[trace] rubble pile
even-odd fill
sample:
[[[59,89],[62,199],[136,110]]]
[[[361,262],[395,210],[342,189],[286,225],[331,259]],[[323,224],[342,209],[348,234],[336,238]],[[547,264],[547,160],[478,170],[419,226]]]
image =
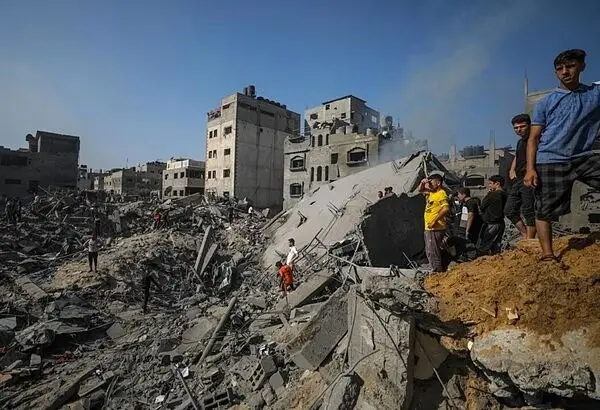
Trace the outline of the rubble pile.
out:
[[[600,237],[596,234],[567,236],[555,240],[555,249],[561,256],[561,263],[539,261],[540,251],[538,241],[522,241],[515,249],[496,256],[481,258],[472,262],[458,265],[447,273],[426,277],[425,288],[440,300],[438,316],[444,321],[459,321],[472,326],[470,355],[473,361],[488,377],[492,391],[498,397],[513,401],[521,394],[529,404],[538,404],[553,395],[569,398],[585,397],[598,400],[600,396],[600,388],[595,381],[600,375],[600,243]]]
[[[104,205],[74,204],[66,209],[49,200],[46,214],[28,212],[20,225],[0,227],[2,257],[6,257],[0,291],[0,407],[19,409],[297,409],[501,409],[552,403],[570,407],[593,406],[599,398],[598,299],[600,244],[594,236],[572,236],[556,241],[565,265],[537,263],[535,256],[540,251],[527,242],[514,250],[455,266],[448,273],[432,276],[413,259],[422,253],[422,242],[409,240],[423,220],[408,222],[401,217],[420,206],[412,194],[423,174],[439,168],[431,155],[417,155],[330,183],[269,221],[246,206],[225,201],[207,203],[200,195],[160,203],[136,202]],[[295,291],[279,292],[274,261],[285,259],[289,237],[296,240],[300,257],[294,262]],[[105,247],[100,251],[98,272],[90,272],[80,245],[99,220]],[[366,198],[380,172],[390,181],[400,180],[398,194],[378,201]],[[150,287],[149,312],[143,312],[144,280],[150,274],[159,285]],[[167,225],[154,229],[151,220],[157,211],[169,216]]]

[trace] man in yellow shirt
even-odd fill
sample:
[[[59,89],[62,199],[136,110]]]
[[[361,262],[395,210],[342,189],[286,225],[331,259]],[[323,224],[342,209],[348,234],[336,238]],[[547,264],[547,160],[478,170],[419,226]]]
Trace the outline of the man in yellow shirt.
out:
[[[425,232],[424,235],[426,255],[431,266],[433,272],[442,272],[447,270],[442,258],[442,249],[446,228],[446,217],[450,210],[447,194],[442,186],[443,182],[443,177],[439,174],[432,174],[429,178],[423,179],[420,183],[418,191],[426,196],[426,203],[424,215]]]

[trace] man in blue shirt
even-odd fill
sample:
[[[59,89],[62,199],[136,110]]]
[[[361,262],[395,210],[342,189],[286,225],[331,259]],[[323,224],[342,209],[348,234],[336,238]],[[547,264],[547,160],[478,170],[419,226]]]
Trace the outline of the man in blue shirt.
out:
[[[577,49],[563,51],[554,60],[555,72],[560,83],[559,87],[538,102],[534,109],[527,149],[527,168],[524,180],[526,185],[535,187],[535,199],[536,227],[542,250],[542,261],[552,261],[557,259],[553,251],[551,223],[561,216],[569,213],[572,188],[575,181],[580,181],[596,189],[600,189],[600,155],[592,153],[592,146],[600,128],[600,85],[596,84],[590,86],[579,83],[580,74],[585,70],[585,51]]]

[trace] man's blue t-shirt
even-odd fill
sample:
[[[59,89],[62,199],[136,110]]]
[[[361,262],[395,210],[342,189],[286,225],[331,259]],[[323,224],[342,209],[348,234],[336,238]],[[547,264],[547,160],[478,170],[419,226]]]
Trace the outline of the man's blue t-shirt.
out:
[[[593,142],[597,137],[600,126],[600,84],[586,85],[580,84],[579,88],[573,91],[561,89],[556,89],[539,101],[534,108],[532,120],[532,125],[538,125],[543,127],[537,153],[537,163],[542,164],[567,162],[574,158],[590,155]]]

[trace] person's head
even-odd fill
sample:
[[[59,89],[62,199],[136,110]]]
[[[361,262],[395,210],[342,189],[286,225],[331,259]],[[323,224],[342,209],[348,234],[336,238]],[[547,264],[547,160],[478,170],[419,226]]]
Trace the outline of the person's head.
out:
[[[295,240],[293,238],[289,238],[291,239],[288,239],[288,242],[290,247],[295,246]]]
[[[556,75],[560,82],[562,88],[572,90],[578,88],[581,72],[585,71],[585,63],[586,51],[579,49],[571,49],[561,52],[554,60],[554,67]]]
[[[514,116],[511,121],[514,131],[516,135],[522,138],[526,138],[529,134],[531,124],[531,120],[529,114],[519,114]]]
[[[97,234],[94,232],[92,235],[92,240],[95,240],[93,241],[97,240]]]
[[[503,177],[499,175],[494,175],[489,178],[488,183],[488,187],[490,191],[494,191],[503,189],[504,183],[505,181]]]
[[[277,261],[275,265],[277,268],[280,268],[284,265],[279,261]]]
[[[430,183],[430,185],[433,190],[437,190],[441,187],[443,182],[443,178],[442,175],[438,174],[431,174],[428,179]]]
[[[463,203],[470,197],[471,193],[470,194],[470,189],[466,187],[459,187],[457,191],[457,197],[460,202]]]
[[[382,191],[378,191],[378,198],[382,198],[383,196],[383,192]]]

